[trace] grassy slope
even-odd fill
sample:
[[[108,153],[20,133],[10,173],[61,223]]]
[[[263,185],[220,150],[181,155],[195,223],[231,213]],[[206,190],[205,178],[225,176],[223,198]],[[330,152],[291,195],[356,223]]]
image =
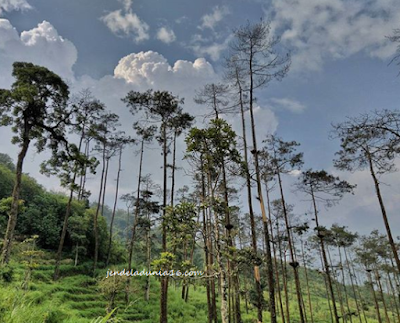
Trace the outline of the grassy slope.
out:
[[[99,278],[95,279],[88,275],[82,274],[90,271],[90,264],[74,267],[70,265],[62,265],[61,270],[62,278],[56,282],[52,282],[53,265],[47,260],[43,260],[41,264],[34,270],[27,291],[20,287],[25,275],[25,266],[12,261],[11,266],[14,271],[14,280],[10,283],[0,282],[0,322],[9,323],[24,323],[55,322],[82,323],[93,322],[97,317],[106,315],[107,299],[101,290],[99,281],[105,277],[106,270],[99,270]],[[159,308],[159,289],[157,280],[152,277],[150,303],[145,302],[143,295],[144,278],[133,277],[131,286],[132,290],[131,302],[127,307],[123,300],[123,287],[117,296],[116,304],[118,308],[115,322],[131,322],[154,323],[158,322]],[[190,290],[189,303],[184,303],[180,298],[180,285],[176,286],[172,281],[169,297],[169,323],[207,323],[207,305],[205,289],[199,286]],[[314,321],[319,323],[330,322],[329,310],[325,296],[326,294],[321,275],[310,271]],[[289,284],[291,322],[298,322],[297,309],[297,303],[294,292],[294,286]],[[242,316],[245,323],[254,323],[255,312],[251,305],[247,314],[242,300]],[[373,305],[368,301],[368,322],[375,323],[375,311]],[[304,301],[306,305],[309,321],[308,300],[305,294]],[[355,308],[354,300],[350,299],[350,304]],[[266,322],[268,322],[268,312],[265,312]],[[353,318],[353,322],[358,322],[359,318]],[[364,295],[367,290],[363,290]]]

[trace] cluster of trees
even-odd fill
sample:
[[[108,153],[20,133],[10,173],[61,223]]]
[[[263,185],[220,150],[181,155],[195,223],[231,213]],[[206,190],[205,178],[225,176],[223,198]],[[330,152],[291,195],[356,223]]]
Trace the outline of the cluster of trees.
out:
[[[312,269],[318,268],[323,278],[331,322],[368,322],[367,305],[373,300],[378,321],[400,320],[399,305],[400,263],[398,253],[399,245],[393,236],[380,187],[379,176],[395,170],[394,162],[400,151],[400,112],[385,110],[351,119],[335,126],[331,135],[341,139],[341,146],[334,164],[337,169],[354,171],[366,168],[370,171],[386,230],[386,236],[374,231],[370,236],[359,237],[338,224],[326,229],[320,215],[321,206],[331,207],[356,187],[323,170],[303,170],[295,183],[296,191],[310,201],[310,216],[294,216],[294,206],[287,201],[288,176],[303,169],[303,154],[298,151],[299,143],[268,134],[263,139],[256,136],[255,103],[259,90],[275,80],[279,81],[289,72],[290,56],[279,51],[279,40],[271,37],[269,25],[261,21],[235,30],[223,83],[207,85],[198,91],[194,102],[208,109],[208,123],[204,128],[194,127],[194,117],[183,111],[183,100],[166,91],[129,92],[123,100],[133,115],[134,140],[119,129],[119,117],[85,91],[70,100],[68,87],[58,76],[44,68],[28,63],[14,63],[15,82],[10,90],[0,90],[0,119],[2,125],[11,125],[15,136],[13,140],[20,148],[16,166],[3,154],[1,163],[0,222],[4,238],[1,260],[4,265],[8,263],[15,234],[38,234],[40,246],[56,250],[54,279],[58,279],[63,251],[73,252],[77,262],[79,253],[92,258],[94,273],[101,259],[107,265],[125,261],[129,271],[139,262],[148,268],[165,270],[174,269],[188,270],[201,267],[207,273],[201,278],[184,278],[180,281],[183,301],[188,302],[190,286],[198,283],[206,287],[208,323],[242,322],[243,301],[247,312],[250,304],[255,308],[258,323],[265,321],[265,311],[269,312],[269,322],[318,322],[313,301]],[[60,177],[61,185],[69,190],[68,196],[46,192],[30,178],[22,173],[24,159],[32,143],[39,152],[49,149],[52,156],[42,164],[42,172]],[[119,196],[119,185],[122,168],[122,155],[127,146],[136,148],[138,153],[137,178],[134,193]],[[185,133],[185,158],[193,179],[193,187],[176,188],[177,138]],[[163,176],[160,188],[144,170],[147,149],[155,142],[161,151]],[[104,205],[110,164],[113,158],[118,160],[114,205],[110,210]],[[160,323],[168,322],[168,287],[171,283],[169,277],[161,277]],[[88,174],[93,173],[100,168],[100,184],[95,204],[89,205],[87,186]],[[232,112],[241,116],[242,132],[238,135],[223,117]],[[289,308],[291,287],[295,292],[296,312]],[[119,197],[127,204],[126,213],[116,210]],[[131,289],[129,278],[125,284],[125,299],[128,304]],[[143,297],[149,300],[150,282],[148,277]],[[369,296],[364,294],[364,279],[370,292]],[[247,198],[246,202],[239,199],[242,191]],[[250,137],[246,128],[250,124]]]

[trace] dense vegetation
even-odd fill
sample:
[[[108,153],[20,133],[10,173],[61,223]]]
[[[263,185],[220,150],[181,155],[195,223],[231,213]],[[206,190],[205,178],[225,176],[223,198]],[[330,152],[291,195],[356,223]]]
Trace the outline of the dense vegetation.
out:
[[[400,150],[400,111],[381,110],[333,125],[332,136],[341,139],[334,165],[337,169],[352,171],[367,169],[370,174],[385,227],[385,235],[375,230],[369,236],[361,236],[338,224],[326,227],[321,216],[326,207],[333,207],[347,194],[352,194],[357,187],[323,170],[306,169],[299,143],[285,140],[272,133],[258,139],[254,111],[258,91],[273,81],[280,81],[289,71],[291,57],[278,51],[279,40],[270,37],[268,24],[261,22],[253,25],[249,23],[235,31],[223,83],[207,85],[198,91],[195,102],[208,110],[206,124],[200,128],[193,116],[183,110],[183,100],[166,91],[129,92],[122,100],[131,111],[134,136],[120,130],[119,116],[111,112],[87,91],[71,96],[67,84],[58,76],[46,68],[23,62],[14,63],[15,82],[10,90],[0,90],[0,125],[11,127],[15,136],[13,141],[20,149],[16,162],[4,152],[0,155],[0,234],[3,238],[0,273],[0,322],[7,322],[197,322],[273,322],[400,322],[400,276],[399,244],[392,232],[381,189],[380,177],[395,171],[395,162]],[[41,164],[41,172],[58,178],[66,193],[48,192],[22,170],[28,149],[48,152],[50,157]],[[119,189],[123,153],[128,149],[136,149],[139,161],[134,164],[137,179],[133,193],[121,195]],[[108,271],[124,269],[131,271],[202,271],[203,275],[193,277],[177,276],[106,277]],[[161,151],[162,185],[144,171],[145,156],[151,146]],[[286,197],[290,186],[310,202],[310,213],[300,216],[295,214],[295,205]],[[109,167],[112,162],[118,162],[113,206],[105,206],[105,196],[110,180]],[[242,133],[238,135],[224,118],[229,112],[242,115]],[[183,164],[194,185],[178,187],[177,173]],[[185,162],[177,162],[178,139],[182,135],[185,139]],[[100,180],[97,192],[89,192],[86,184],[96,171]],[[125,203],[126,211],[116,208],[119,199]]]

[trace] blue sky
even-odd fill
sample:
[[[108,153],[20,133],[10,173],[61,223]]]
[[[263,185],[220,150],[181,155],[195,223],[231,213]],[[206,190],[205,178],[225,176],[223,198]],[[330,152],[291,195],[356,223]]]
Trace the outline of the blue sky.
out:
[[[397,49],[386,37],[393,33],[393,29],[400,28],[400,2],[393,0],[277,0],[266,1],[248,0],[218,1],[103,0],[68,1],[56,0],[0,0],[0,87],[9,87],[12,82],[11,65],[14,60],[24,60],[47,66],[67,79],[74,92],[87,87],[112,110],[120,114],[125,131],[130,132],[132,119],[120,100],[129,90],[166,89],[185,98],[185,109],[197,115],[204,114],[193,102],[194,91],[207,83],[218,81],[222,75],[224,59],[232,36],[232,30],[249,21],[270,20],[273,34],[281,37],[281,49],[292,53],[292,65],[288,76],[281,82],[272,84],[258,92],[257,129],[260,140],[266,133],[275,132],[285,139],[299,141],[305,156],[305,168],[327,169],[358,185],[356,195],[345,199],[341,205],[327,212],[326,223],[341,222],[366,233],[374,228],[384,230],[368,173],[339,173],[332,168],[332,160],[339,143],[328,139],[331,123],[375,109],[398,107],[400,80],[397,76],[399,67],[394,64],[387,66]],[[394,227],[400,231],[400,219],[396,216],[400,192],[399,176],[395,174],[383,178],[385,195]],[[38,175],[37,166],[43,158],[31,151],[25,170],[35,176],[47,188],[58,189],[58,180]],[[9,129],[3,128],[0,132],[1,137],[0,150],[8,152],[15,158],[18,150],[9,143]],[[122,192],[132,191],[136,169],[128,165]],[[150,152],[147,172],[158,173],[160,167],[158,150]],[[135,157],[134,152],[127,152],[125,160],[127,166]],[[294,203],[303,198],[288,192],[290,202]],[[228,115],[229,120],[239,132],[238,119]],[[95,197],[97,179],[93,178],[91,186]],[[304,204],[298,208],[297,213],[305,212],[308,207]],[[111,182],[109,190],[111,202],[113,186]],[[181,152],[185,148],[181,140]]]

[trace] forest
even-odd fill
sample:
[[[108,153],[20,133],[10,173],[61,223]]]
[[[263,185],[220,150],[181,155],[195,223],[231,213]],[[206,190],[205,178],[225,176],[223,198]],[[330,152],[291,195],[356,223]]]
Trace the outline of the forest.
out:
[[[220,81],[197,88],[194,103],[203,113],[203,119],[186,111],[184,98],[166,90],[129,91],[120,99],[130,115],[131,132],[121,129],[121,117],[93,95],[89,88],[75,93],[63,78],[48,68],[28,62],[17,61],[12,64],[13,85],[8,89],[0,89],[0,125],[13,134],[12,142],[18,149],[18,155],[11,156],[8,151],[0,151],[0,322],[34,322],[251,323],[255,322],[306,323],[391,323],[400,322],[400,236],[391,226],[391,220],[398,215],[388,211],[388,202],[382,189],[385,179],[396,173],[400,147],[400,110],[380,109],[349,117],[331,125],[330,137],[339,143],[330,169],[313,169],[305,162],[301,142],[272,133],[259,134],[266,120],[257,117],[257,100],[270,84],[280,83],[290,72],[291,55],[280,46],[280,39],[272,36],[270,24],[262,20],[235,28]],[[327,221],[328,212],[338,206],[344,197],[354,194],[360,187],[338,176],[340,171],[367,172],[379,211],[380,227],[368,234],[359,233],[357,228]],[[47,189],[25,171],[30,151],[46,156],[40,167],[40,173],[58,181],[60,190]],[[110,272],[174,272],[176,275],[110,275]],[[158,151],[157,170],[145,171],[151,151]],[[229,115],[239,115],[241,131],[237,132],[229,121]],[[120,189],[121,178],[131,178],[131,192]],[[135,153],[136,159],[128,165],[123,163],[127,151]],[[307,204],[308,213],[299,213],[296,209],[298,203]],[[399,31],[390,37],[392,42],[399,43],[400,35]],[[95,177],[99,181],[94,190],[90,183]],[[183,159],[179,158],[181,146],[184,142]]]

